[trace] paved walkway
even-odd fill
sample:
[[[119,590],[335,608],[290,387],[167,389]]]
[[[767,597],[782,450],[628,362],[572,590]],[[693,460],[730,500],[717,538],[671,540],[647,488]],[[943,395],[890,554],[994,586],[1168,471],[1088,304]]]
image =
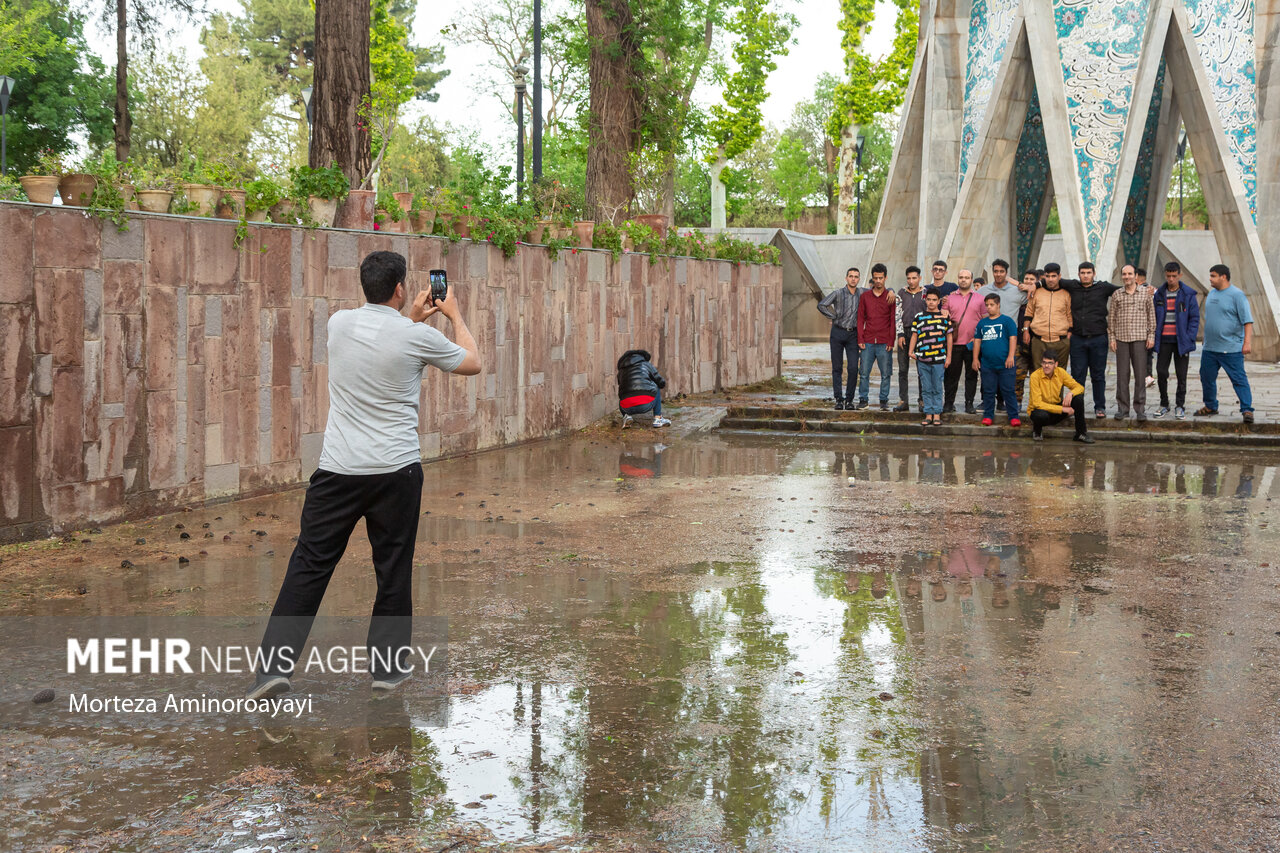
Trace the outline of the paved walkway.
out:
[[[798,384],[802,390],[797,400],[830,398],[831,391],[830,351],[827,342],[782,345],[783,375]],[[1256,421],[1260,423],[1280,423],[1280,364],[1256,362],[1246,362],[1246,370],[1252,390]],[[1218,389],[1220,413],[1217,417],[1193,419],[1200,421],[1230,423],[1240,423],[1239,403],[1224,372],[1219,374]],[[1193,420],[1192,415],[1203,403],[1199,372],[1199,353],[1193,353],[1189,367],[1186,406],[1189,421]],[[1108,416],[1113,418],[1116,410],[1115,397],[1116,364],[1114,354],[1108,362],[1107,374]],[[1148,387],[1147,414],[1153,416],[1160,403],[1158,387]],[[880,379],[877,369],[872,367],[869,397],[874,404],[878,399]],[[911,400],[913,407],[917,390],[917,378],[913,368],[909,377]],[[891,404],[898,402],[895,352],[894,361],[894,376],[890,398]],[[1085,396],[1086,405],[1093,406],[1091,383],[1086,382]],[[1176,379],[1171,370],[1169,393],[1172,399],[1176,389]],[[963,379],[957,401],[963,412]],[[974,405],[981,406],[980,386]]]

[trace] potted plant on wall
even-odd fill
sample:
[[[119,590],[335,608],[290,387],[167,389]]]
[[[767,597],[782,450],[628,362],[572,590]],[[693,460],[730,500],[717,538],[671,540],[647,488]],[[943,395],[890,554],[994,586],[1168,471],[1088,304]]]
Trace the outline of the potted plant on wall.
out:
[[[306,206],[312,222],[325,227],[332,227],[338,203],[349,194],[349,182],[341,168],[335,164],[329,167],[317,169],[306,166],[296,167],[290,171],[292,190],[291,195],[295,201]]]
[[[431,234],[436,220],[438,203],[438,191],[434,190],[427,193],[418,194],[414,199],[409,216],[410,225],[413,232],[419,234]]]
[[[245,208],[247,221],[256,222],[266,222],[268,218],[268,212],[285,198],[286,193],[282,186],[267,176],[260,176],[244,186],[245,196]]]
[[[156,213],[167,213],[173,194],[171,177],[161,169],[152,165],[148,165],[135,170],[136,193],[139,207],[142,211]]]
[[[221,193],[210,173],[210,168],[193,156],[185,169],[180,187],[186,200],[186,209],[180,212],[202,216],[213,216]]]
[[[98,164],[89,158],[81,167],[79,171],[66,173],[62,175],[58,185],[59,193],[64,205],[85,207],[91,204],[97,182],[97,178],[94,172]]]
[[[58,186],[63,170],[63,166],[60,155],[49,149],[42,151],[36,163],[27,174],[19,178],[20,183],[29,200],[41,204],[52,204],[53,198],[58,193]]]
[[[405,213],[395,195],[383,189],[378,192],[377,199],[377,211],[375,221],[379,226],[379,230],[394,233],[404,233],[408,224]]]

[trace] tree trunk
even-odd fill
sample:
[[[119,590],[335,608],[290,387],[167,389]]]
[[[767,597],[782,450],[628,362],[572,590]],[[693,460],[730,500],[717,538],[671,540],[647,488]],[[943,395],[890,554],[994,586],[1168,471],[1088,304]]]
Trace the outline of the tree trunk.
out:
[[[828,139],[824,138],[824,157],[826,172],[825,190],[827,199],[827,233],[836,233],[838,203],[838,196],[831,178],[836,172],[837,159],[835,145]]]
[[[589,100],[588,151],[586,171],[586,216],[597,221],[612,221],[613,225],[634,198],[634,187],[630,169],[629,156],[637,144],[639,125],[639,106],[635,78],[639,52],[629,0],[586,0],[586,17],[589,45]]]
[[[369,119],[359,116],[361,104],[370,94],[371,77],[369,44],[370,6],[368,0],[316,0],[313,114],[314,125],[309,164],[315,169],[337,164],[346,175],[352,187],[358,187],[369,173],[371,162]]]
[[[129,158],[132,122],[129,107],[127,83],[127,0],[116,0],[116,14],[117,24],[116,33],[117,47],[116,92],[114,133],[116,160],[123,162]]]
[[[842,133],[840,149],[837,234],[856,234],[855,221],[855,210],[858,179],[856,160],[856,135],[858,127],[852,124],[845,127]]]
[[[727,209],[726,188],[721,179],[722,171],[728,165],[722,148],[718,153],[717,159],[710,165],[711,195],[711,228],[716,229],[723,229],[727,227]]]

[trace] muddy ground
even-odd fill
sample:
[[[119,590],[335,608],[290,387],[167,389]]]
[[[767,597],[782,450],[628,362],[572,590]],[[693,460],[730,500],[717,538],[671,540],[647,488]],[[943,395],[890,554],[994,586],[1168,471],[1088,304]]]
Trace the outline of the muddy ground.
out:
[[[416,680],[396,699],[369,700],[366,676],[328,672],[299,675],[293,691],[313,697],[314,711],[292,721],[241,714],[154,715],[70,710],[69,696],[237,696],[250,677],[232,673],[119,676],[66,673],[67,637],[184,636],[197,645],[256,644],[289,556],[303,493],[232,503],[0,550],[0,848],[8,850],[1020,850],[1280,850],[1280,579],[1275,518],[1279,456],[1196,449],[887,440],[597,428],[572,438],[428,465],[416,563],[416,616],[421,633],[447,639],[447,678]],[[362,638],[374,588],[369,553],[360,527],[331,584],[314,637],[321,644]],[[31,703],[47,687],[55,700]]]

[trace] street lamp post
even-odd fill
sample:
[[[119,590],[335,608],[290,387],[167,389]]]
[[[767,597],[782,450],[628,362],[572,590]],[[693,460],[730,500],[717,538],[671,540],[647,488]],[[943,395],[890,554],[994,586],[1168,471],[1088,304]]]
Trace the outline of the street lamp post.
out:
[[[857,181],[856,188],[855,229],[855,233],[861,233],[861,227],[860,208],[862,185],[862,176],[861,169],[862,157],[865,141],[865,134],[859,129],[855,142],[855,150],[856,154],[855,163]]]
[[[10,97],[15,85],[15,80],[7,76],[0,76],[0,175],[7,175],[7,111]]]
[[[517,131],[517,164],[516,181],[517,203],[523,202],[524,169],[524,117],[523,100],[527,88],[526,81],[527,67],[521,64],[514,67],[514,77],[516,101]]]
[[[533,0],[533,90],[531,107],[532,111],[532,180],[536,187],[542,176],[542,134],[543,130],[542,107],[542,84],[541,45],[542,30],[541,23],[541,0]]]
[[[310,85],[302,89],[301,94],[304,104],[305,113],[307,122],[307,135],[308,165],[312,165],[312,143],[313,109],[312,105],[313,101],[314,88]]]
[[[1184,196],[1183,179],[1183,167],[1185,152],[1187,144],[1187,136],[1184,128],[1177,147],[1177,156],[1179,164],[1179,229],[1183,228],[1183,200]]]

